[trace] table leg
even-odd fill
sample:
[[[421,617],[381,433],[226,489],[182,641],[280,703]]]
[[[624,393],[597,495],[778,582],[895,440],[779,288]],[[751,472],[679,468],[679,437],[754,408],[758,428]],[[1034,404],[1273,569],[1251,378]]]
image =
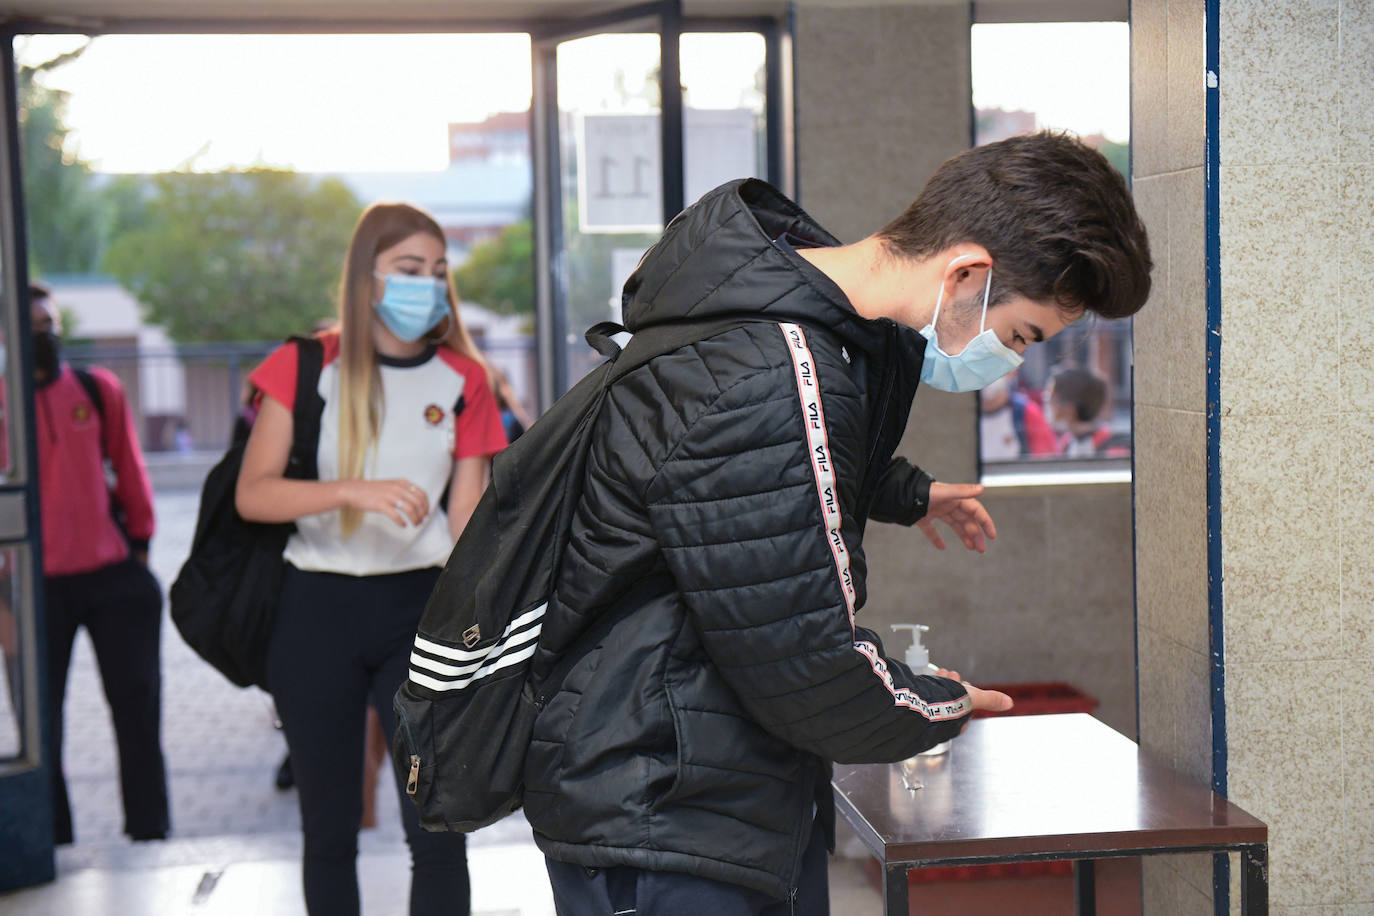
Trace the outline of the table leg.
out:
[[[1075,898],[1075,913],[1079,916],[1095,916],[1095,861],[1091,859],[1074,860]]]
[[[1260,844],[1241,848],[1240,853],[1242,864],[1242,887],[1241,912],[1247,916],[1268,916],[1268,889],[1267,844]]]
[[[908,868],[904,865],[886,865],[885,870],[883,890],[885,916],[909,916],[908,875]]]

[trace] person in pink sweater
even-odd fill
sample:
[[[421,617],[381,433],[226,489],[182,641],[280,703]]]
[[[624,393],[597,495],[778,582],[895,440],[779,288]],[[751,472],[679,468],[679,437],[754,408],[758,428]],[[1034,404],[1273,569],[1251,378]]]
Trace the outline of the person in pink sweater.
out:
[[[126,833],[135,840],[164,839],[170,828],[168,793],[160,733],[161,717],[160,642],[162,589],[147,566],[148,545],[154,531],[152,490],[123,387],[114,374],[98,367],[83,373],[60,361],[61,319],[48,288],[35,283],[30,289],[34,359],[36,432],[42,536],[50,725],[49,758],[59,763],[52,780],[55,842],[73,842],[72,818],[64,774],[61,769],[66,684],[76,632],[84,626],[92,640],[117,739]],[[113,490],[107,482],[106,462],[115,476]]]

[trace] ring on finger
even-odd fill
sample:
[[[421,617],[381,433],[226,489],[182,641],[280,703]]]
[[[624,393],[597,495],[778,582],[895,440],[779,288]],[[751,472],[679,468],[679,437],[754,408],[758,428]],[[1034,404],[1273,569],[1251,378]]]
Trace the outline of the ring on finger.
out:
[[[398,513],[404,513],[406,509],[404,502],[399,500],[395,503],[395,507]]]

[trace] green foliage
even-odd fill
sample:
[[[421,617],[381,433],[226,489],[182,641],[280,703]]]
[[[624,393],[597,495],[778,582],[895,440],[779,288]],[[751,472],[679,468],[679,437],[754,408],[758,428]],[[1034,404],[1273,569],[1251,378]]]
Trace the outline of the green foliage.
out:
[[[1111,141],[1105,141],[1100,145],[1099,150],[1114,168],[1129,180],[1130,176],[1130,148],[1128,143],[1119,143]]]
[[[111,244],[103,264],[146,308],[149,320],[164,325],[172,338],[181,341],[269,340],[306,331],[316,321],[334,313],[338,278],[350,236],[361,207],[345,185],[334,178],[315,181],[294,172],[257,168],[213,173],[166,172],[147,179],[151,187],[142,207],[128,210],[128,226]]]
[[[51,273],[85,273],[96,269],[109,227],[110,211],[87,165],[73,153],[64,118],[69,93],[49,89],[43,85],[39,75],[76,59],[87,45],[35,66],[21,66],[16,76],[21,130],[21,166],[27,217],[30,271],[35,276]]]
[[[491,311],[507,315],[533,315],[535,297],[533,267],[533,238],[531,221],[524,219],[505,227],[495,238],[473,246],[465,263],[454,272],[454,281],[461,298],[479,305]]]

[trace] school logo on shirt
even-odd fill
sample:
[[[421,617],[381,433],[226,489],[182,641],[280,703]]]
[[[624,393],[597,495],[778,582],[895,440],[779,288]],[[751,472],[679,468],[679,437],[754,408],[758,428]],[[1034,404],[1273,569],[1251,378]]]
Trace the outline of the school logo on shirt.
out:
[[[430,404],[425,408],[424,415],[426,422],[432,426],[438,426],[443,420],[445,415],[443,410],[438,406],[434,404]]]
[[[72,416],[75,423],[79,425],[83,425],[89,421],[92,414],[89,406],[83,403],[78,403],[73,407]]]

